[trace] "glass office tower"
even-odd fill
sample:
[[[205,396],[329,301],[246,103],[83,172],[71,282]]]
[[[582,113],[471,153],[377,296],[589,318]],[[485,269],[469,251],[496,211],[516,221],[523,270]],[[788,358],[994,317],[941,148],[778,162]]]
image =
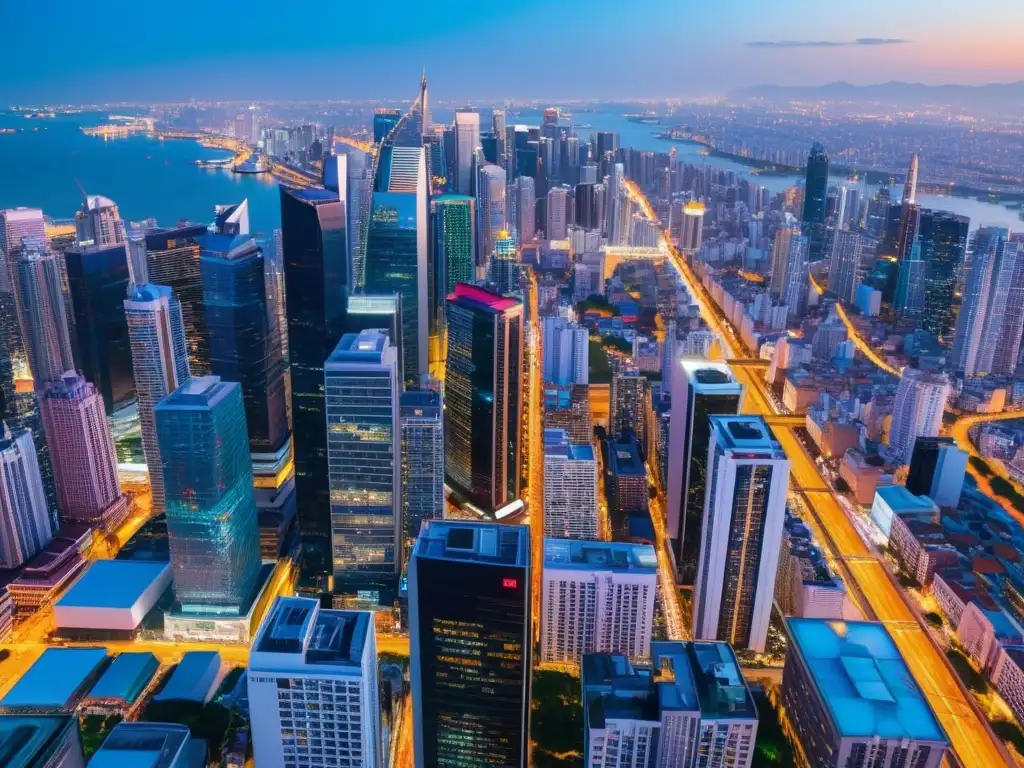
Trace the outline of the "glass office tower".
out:
[[[824,256],[827,234],[826,230],[829,159],[823,146],[816,142],[812,147],[807,163],[805,180],[804,203],[802,222],[803,235],[809,238],[808,262],[820,261]]]
[[[241,386],[235,382],[225,382],[215,375],[191,379],[157,404],[154,412],[163,471],[167,524],[176,598],[184,613],[232,615],[240,613],[249,602],[255,590],[260,566],[260,548],[256,506],[253,497],[253,479]]]
[[[528,756],[531,670],[531,578],[529,529],[524,526],[433,520],[422,529],[411,554],[408,570],[410,618],[410,677],[412,689],[414,754],[416,768],[439,766],[494,766],[526,768]]]
[[[327,574],[330,560],[330,509],[326,452],[326,427],[323,390],[323,364],[345,331],[345,314],[350,283],[348,274],[346,209],[336,194],[326,190],[285,188],[281,186],[282,242],[289,348],[296,490],[306,565],[313,573]]]
[[[922,327],[940,339],[946,339],[950,344],[954,325],[954,297],[957,281],[957,276],[965,258],[970,221],[968,217],[942,211],[926,210],[921,211],[919,230],[924,268],[924,310],[922,318]]]
[[[432,232],[434,248],[435,270],[434,282],[436,295],[433,307],[435,316],[439,319],[443,317],[445,297],[455,289],[455,285],[460,282],[469,283],[475,281],[475,198],[469,196],[449,194],[431,198]]]

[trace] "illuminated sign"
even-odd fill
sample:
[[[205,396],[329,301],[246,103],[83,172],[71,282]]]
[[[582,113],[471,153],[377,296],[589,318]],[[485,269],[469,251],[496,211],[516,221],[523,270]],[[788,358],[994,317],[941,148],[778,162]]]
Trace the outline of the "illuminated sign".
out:
[[[503,578],[502,583],[503,587],[507,589],[513,589],[517,588],[518,584],[518,580],[515,578]]]

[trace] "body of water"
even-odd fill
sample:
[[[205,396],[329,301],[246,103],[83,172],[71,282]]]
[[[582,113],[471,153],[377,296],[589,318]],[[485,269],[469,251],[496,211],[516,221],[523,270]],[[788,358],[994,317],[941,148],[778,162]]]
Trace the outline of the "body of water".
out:
[[[91,113],[59,116],[53,119],[27,119],[18,114],[0,111],[0,128],[14,128],[16,133],[0,134],[0,209],[21,206],[40,207],[53,218],[71,218],[82,202],[79,184],[89,193],[106,195],[117,203],[126,221],[154,218],[163,226],[173,226],[180,218],[198,222],[212,221],[214,205],[234,203],[248,197],[252,231],[268,235],[280,222],[278,183],[270,174],[236,174],[227,170],[197,168],[192,161],[222,157],[224,151],[204,148],[190,140],[160,140],[142,135],[108,140],[85,135],[79,128],[106,122],[107,114]],[[797,175],[763,176],[732,160],[701,155],[703,147],[692,142],[660,140],[654,135],[666,128],[630,122],[619,111],[580,112],[573,117],[585,137],[600,129],[618,132],[620,145],[642,150],[666,152],[674,145],[680,158],[695,165],[707,165],[735,172],[776,193],[801,181]],[[920,195],[919,202],[924,206],[970,216],[972,229],[982,225],[1005,226],[1016,232],[1024,229],[1016,211],[975,199]],[[540,124],[541,112],[523,111],[508,123]],[[489,130],[489,114],[481,115],[482,130]],[[860,186],[865,194],[873,194],[875,187]]]

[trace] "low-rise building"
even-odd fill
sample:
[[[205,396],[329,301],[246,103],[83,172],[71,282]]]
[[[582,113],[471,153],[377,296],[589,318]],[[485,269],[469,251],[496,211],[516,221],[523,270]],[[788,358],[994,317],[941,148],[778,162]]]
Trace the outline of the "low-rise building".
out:
[[[81,711],[86,715],[92,714],[105,716],[116,715],[125,720],[135,720],[147,697],[146,693],[156,678],[160,665],[156,657],[147,651],[138,653],[123,653],[118,655],[81,702]]]
[[[141,768],[195,768],[206,765],[206,745],[203,739],[193,739],[187,726],[174,723],[120,722],[113,728],[89,763],[89,768],[119,768],[123,766],[137,766]]]
[[[930,585],[936,568],[954,566],[959,562],[960,555],[957,549],[948,545],[945,529],[941,524],[918,518],[910,514],[898,514],[893,517],[888,544],[890,554],[896,559],[904,573],[914,578],[918,584],[925,586]]]
[[[1016,645],[1012,646],[1004,645],[999,648],[996,660],[992,667],[990,680],[1012,711],[1018,723],[1024,723],[1024,646]]]
[[[183,656],[181,661],[175,668],[161,691],[155,696],[155,700],[163,702],[180,701],[204,704],[211,699],[220,680],[223,666],[220,654],[214,651],[188,651]]]
[[[78,580],[54,605],[54,622],[59,635],[87,639],[111,639],[131,637],[171,584],[172,572],[170,563],[126,560],[98,560],[93,562]]]
[[[841,580],[832,573],[822,552],[813,542],[810,531],[799,518],[787,510],[775,587],[775,599],[783,615],[807,618],[839,619],[852,618],[857,614],[848,600],[845,586]]]
[[[880,456],[869,456],[857,449],[851,449],[846,451],[840,464],[839,475],[849,486],[857,504],[866,505],[872,504],[878,486],[886,481],[886,472],[884,462]]]
[[[0,754],[3,758],[4,768],[84,768],[85,764],[80,738],[77,718],[69,715],[0,715]]]
[[[893,520],[898,516],[933,521],[938,519],[938,508],[932,500],[926,496],[916,496],[901,485],[892,485],[878,488],[873,501],[871,511],[871,518],[886,537],[890,537]]]
[[[6,713],[72,713],[82,699],[106,668],[109,658],[104,648],[47,648],[43,653],[15,684],[0,702],[0,710]]]
[[[992,670],[998,659],[1000,645],[1018,645],[1024,642],[1024,630],[1001,608],[985,608],[977,601],[972,600],[965,608],[957,628],[957,639],[973,660],[987,673]]]

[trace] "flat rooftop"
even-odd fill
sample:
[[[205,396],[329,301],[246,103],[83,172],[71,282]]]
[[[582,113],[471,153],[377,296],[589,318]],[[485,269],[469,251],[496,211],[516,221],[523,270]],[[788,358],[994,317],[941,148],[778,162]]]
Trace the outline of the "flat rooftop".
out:
[[[240,387],[237,383],[222,380],[219,376],[207,375],[192,378],[163,399],[155,406],[155,410],[194,410],[198,408],[212,408],[235,388]]]
[[[85,572],[57,602],[57,606],[88,608],[114,608],[129,609],[135,605],[149,587],[171,568],[168,562],[125,560],[97,560],[92,563]]]
[[[687,647],[688,643],[677,641],[652,642],[651,654],[652,666],[654,671],[655,687],[661,711],[700,711],[699,698],[691,666],[690,658]]]
[[[732,648],[725,642],[694,641],[686,644],[695,685],[699,699],[703,718],[725,719],[730,718],[744,719],[757,718],[757,709],[743,676],[738,662]],[[661,643],[652,643],[652,656]]]
[[[636,544],[620,542],[608,542],[544,538],[544,566],[558,569],[593,570],[607,570],[640,573],[654,573],[657,568],[657,560],[654,548],[648,544]]]
[[[938,507],[928,496],[918,496],[913,494],[903,485],[891,485],[876,488],[876,495],[890,507],[897,514],[905,512],[925,514],[929,513],[938,514]]]
[[[0,702],[0,706],[7,708],[61,709],[69,706],[73,706],[99,668],[107,662],[107,653],[105,648],[48,648],[43,653]]]
[[[412,554],[417,557],[452,561],[473,562],[484,564],[529,566],[529,530],[528,526],[455,521],[451,520],[431,520],[421,530]]]
[[[220,672],[221,660],[220,654],[214,651],[190,651],[185,653],[181,661],[174,670],[165,686],[154,699],[160,701],[170,701],[179,700],[205,703],[211,694],[213,686]]]
[[[320,610],[316,599],[295,597],[283,597],[277,599],[257,638],[254,649],[262,653],[305,654],[305,663],[339,666],[360,666],[370,631],[374,631],[371,625],[372,615],[364,611]]]
[[[884,625],[870,622],[850,622],[786,618],[792,648],[802,659],[819,694],[829,710],[835,727],[842,736],[948,742],[935,716]]]
[[[466,283],[457,283],[453,292],[448,296],[448,300],[475,306],[480,309],[496,312],[500,312],[521,306],[521,302],[515,299],[509,298],[484,288]]]
[[[764,418],[760,416],[726,416],[712,415],[710,419],[713,432],[718,434],[718,441],[724,448],[740,452],[752,452],[760,455],[767,454],[778,454],[777,458],[786,458],[782,448]]]
[[[151,681],[159,668],[159,662],[153,654],[148,652],[122,653],[116,657],[88,694],[87,699],[107,699],[122,700],[129,703],[134,702]]]
[[[640,458],[636,439],[622,440],[615,438],[609,438],[607,442],[608,454],[608,461],[612,474],[616,476],[646,476],[646,469]]]
[[[588,723],[591,728],[604,728],[608,720],[627,719],[655,722],[659,720],[658,701],[650,668],[642,666],[634,667],[626,656],[619,654],[596,653],[584,655],[581,664],[583,695]]]
[[[71,716],[61,715],[2,715],[0,719],[0,763],[6,768],[36,768],[39,764],[39,759],[44,752],[52,748],[62,740],[65,732],[72,720]],[[69,726],[78,729],[75,723]]]
[[[595,461],[595,456],[592,445],[588,444],[570,442],[568,431],[560,428],[544,428],[544,450],[545,456],[559,456],[576,461]]]
[[[361,331],[357,333],[347,333],[342,336],[328,359],[327,363],[367,363],[378,364],[382,362],[386,350],[389,344],[388,334],[382,330],[371,329]]]
[[[734,377],[728,365],[700,359],[689,359],[683,358],[680,363],[688,382],[688,387],[692,389],[699,394],[739,394],[743,387]]]
[[[190,739],[190,733],[187,726],[169,723],[121,722],[116,725],[89,762],[89,768],[168,768],[173,765],[183,765],[176,760]]]

